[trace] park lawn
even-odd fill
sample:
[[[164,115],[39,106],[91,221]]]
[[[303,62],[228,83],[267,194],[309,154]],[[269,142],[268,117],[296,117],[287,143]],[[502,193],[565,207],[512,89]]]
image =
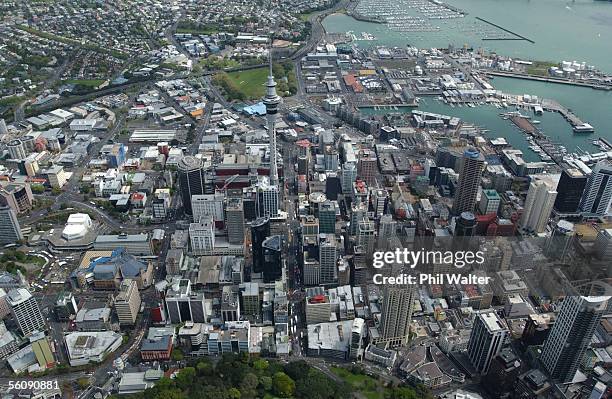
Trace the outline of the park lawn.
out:
[[[257,99],[263,97],[266,91],[266,87],[265,85],[268,74],[268,68],[264,67],[260,68],[242,71],[231,72],[227,73],[229,78],[245,95],[249,99]]]
[[[548,71],[550,67],[558,65],[557,64],[557,63],[546,61],[534,61],[533,64],[528,66],[527,69],[527,73],[531,75],[546,76],[548,76]]]
[[[367,375],[361,374],[355,374],[346,369],[339,367],[330,367],[331,371],[338,376],[368,399],[384,399],[384,392],[385,388],[381,385],[379,381]]]
[[[312,16],[313,12],[308,12],[310,13],[303,13],[299,15],[299,18],[303,21],[305,22],[308,21],[311,16]]]
[[[62,82],[68,84],[73,84],[88,87],[94,88],[100,86],[103,82],[104,84],[104,80],[100,79],[69,79],[71,80],[66,80]]]

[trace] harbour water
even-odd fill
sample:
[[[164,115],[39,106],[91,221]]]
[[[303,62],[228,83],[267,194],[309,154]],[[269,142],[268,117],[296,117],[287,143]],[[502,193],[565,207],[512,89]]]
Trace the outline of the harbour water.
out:
[[[377,40],[356,43],[363,47],[382,45],[391,46],[441,47],[467,45],[496,51],[503,55],[542,60],[578,60],[593,64],[599,69],[612,72],[612,57],[609,52],[612,41],[612,2],[585,0],[577,0],[570,3],[557,0],[446,0],[447,3],[468,13],[465,17],[435,22],[440,30],[428,32],[402,32],[392,29],[388,25],[358,21],[347,15],[335,14],[324,19],[324,26],[328,32],[365,31],[374,34]],[[497,77],[491,81],[495,88],[511,94],[528,94],[555,100],[573,111],[579,118],[595,127],[595,134],[576,134],[560,114],[547,112],[534,118],[542,122],[538,127],[555,142],[566,147],[570,153],[580,149],[592,152],[601,151],[590,143],[599,136],[612,141],[612,92],[533,81]],[[424,99],[418,109],[461,117],[464,121],[486,128],[490,137],[506,137],[513,146],[523,151],[526,159],[537,160],[538,156],[530,150],[524,135],[507,120],[503,120],[498,114],[503,111],[492,106],[468,107],[453,107],[431,99]],[[476,15],[534,40],[534,44],[521,40],[485,41],[472,30],[464,27],[474,23]],[[410,3],[412,0],[402,0],[398,3]],[[363,0],[373,2],[378,0]]]

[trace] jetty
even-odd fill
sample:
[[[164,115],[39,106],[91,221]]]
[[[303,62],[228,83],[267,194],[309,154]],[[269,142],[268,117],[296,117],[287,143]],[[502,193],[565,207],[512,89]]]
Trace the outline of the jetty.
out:
[[[495,27],[499,29],[515,36],[521,39],[529,42],[533,44],[536,42],[532,40],[517,33],[507,29],[499,25],[487,20],[480,17],[474,17],[478,20],[485,23]]]
[[[557,101],[549,99],[543,99],[541,105],[544,110],[546,110],[560,113],[571,125],[575,133],[589,133],[594,132],[594,127],[587,123],[582,121],[580,118],[575,115],[572,111],[558,103]]]

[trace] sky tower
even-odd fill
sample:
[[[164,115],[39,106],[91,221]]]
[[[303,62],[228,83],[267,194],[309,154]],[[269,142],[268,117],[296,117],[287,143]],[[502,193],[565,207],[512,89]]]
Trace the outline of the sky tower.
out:
[[[266,116],[268,129],[268,133],[270,138],[270,182],[268,184],[278,186],[279,182],[277,160],[277,147],[275,125],[278,110],[278,106],[281,100],[275,91],[276,83],[273,76],[272,63],[272,47],[270,44],[269,53],[269,71],[266,94],[262,101],[266,107]]]

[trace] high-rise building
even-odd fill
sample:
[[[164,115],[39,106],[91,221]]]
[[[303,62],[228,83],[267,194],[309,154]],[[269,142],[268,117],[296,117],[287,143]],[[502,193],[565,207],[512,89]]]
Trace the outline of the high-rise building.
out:
[[[461,165],[459,169],[459,177],[458,186],[454,196],[453,213],[458,215],[466,211],[473,212],[475,208],[478,192],[480,185],[482,173],[484,165],[484,158],[475,148],[468,148],[463,154]]]
[[[207,323],[207,317],[204,294],[200,293],[192,292],[190,279],[177,279],[172,282],[166,292],[165,299],[169,320],[171,324],[177,324],[189,321],[196,323]]]
[[[392,238],[396,236],[397,222],[393,220],[393,216],[389,214],[385,214],[381,216],[379,223],[378,238],[378,245],[377,243],[378,250],[393,249],[390,247]]]
[[[483,190],[481,198],[479,205],[479,210],[482,215],[492,214],[497,214],[499,207],[501,203],[501,199],[497,191],[489,189],[490,190]]]
[[[253,267],[253,273],[262,273],[264,270],[264,261],[265,263],[263,248],[263,243],[266,238],[270,236],[270,222],[269,218],[263,217],[264,218],[259,218],[252,222],[251,227],[251,241],[252,245]]]
[[[27,152],[23,143],[20,139],[16,139],[11,141],[7,144],[8,151],[11,159],[21,160],[27,157]]]
[[[276,85],[273,74],[272,65],[272,46],[269,47],[269,73],[266,86],[266,94],[263,100],[263,102],[266,108],[266,116],[269,139],[270,167],[270,186],[278,186],[279,182],[277,160],[277,142],[275,126],[278,110],[278,106],[281,102],[281,98],[277,94],[275,89]]]
[[[544,232],[548,222],[555,200],[557,193],[550,183],[545,180],[539,179],[535,179],[530,185],[525,202],[523,213],[519,225],[524,230],[538,234]]]
[[[606,260],[612,259],[612,229],[601,229],[598,233],[595,241],[594,248],[595,254],[598,259]]]
[[[134,325],[141,305],[141,300],[136,281],[130,279],[126,279],[121,282],[119,289],[119,293],[116,295],[114,303],[120,326],[121,325]]]
[[[377,219],[384,214],[386,209],[388,200],[388,195],[386,190],[380,189],[376,189],[371,191],[371,199],[374,210],[374,214],[376,219]]]
[[[336,203],[331,201],[326,201],[319,205],[319,233],[324,234],[335,234],[336,218]]]
[[[606,309],[607,302],[611,297],[599,296],[565,296],[557,319],[542,349],[540,360],[544,368],[552,378],[560,382],[567,382],[573,379],[588,347],[602,315]]]
[[[201,159],[191,156],[185,156],[177,163],[179,187],[184,210],[186,214],[191,215],[192,213],[192,206],[191,199],[193,195],[201,195],[205,193],[205,185],[206,187],[205,175]]]
[[[367,257],[371,256],[374,251],[376,243],[375,234],[375,227],[373,222],[366,219],[362,219],[358,224],[358,228],[357,245],[362,246],[365,252]]]
[[[4,203],[11,208],[18,214],[29,211],[32,207],[32,203],[34,199],[29,183],[21,184],[12,182],[0,188],[0,203]]]
[[[214,223],[211,216],[203,216],[198,223],[191,223],[189,227],[189,234],[192,252],[196,255],[202,255],[211,254],[215,246],[215,242]]]
[[[266,238],[262,244],[264,262],[263,267],[263,277],[264,283],[271,283],[281,278],[282,274],[282,241],[281,236],[275,235]]]
[[[504,394],[514,391],[516,382],[521,370],[521,362],[518,356],[509,348],[503,348],[497,356],[493,359],[488,373],[482,379],[482,384],[492,397],[499,398],[504,397]]]
[[[258,217],[277,217],[279,213],[279,191],[278,186],[268,184],[267,179],[263,179],[259,184],[257,188],[257,213]]]
[[[582,212],[587,216],[592,215],[605,216],[612,202],[612,163],[605,161],[600,161],[593,169],[591,174],[588,179],[579,207]]]
[[[573,223],[565,220],[559,220],[555,225],[550,236],[547,240],[545,247],[545,255],[551,259],[557,260],[564,263],[568,258],[569,253],[575,236],[575,227]]]
[[[221,192],[217,192],[213,194],[200,194],[191,196],[191,204],[193,219],[197,223],[203,216],[212,216],[214,223],[218,225],[223,223],[225,219],[224,216],[224,194]]]
[[[364,319],[360,318],[355,318],[353,321],[353,325],[351,335],[350,353],[349,355],[350,359],[359,360],[363,359],[364,345],[364,337],[366,329],[365,323]]]
[[[12,244],[18,241],[23,239],[20,225],[14,210],[7,206],[0,206],[0,244]]]
[[[162,198],[154,198],[152,201],[152,210],[153,218],[158,220],[162,220],[166,218],[167,214],[166,202],[167,201]]]
[[[556,191],[558,192],[554,205],[555,212],[559,214],[572,214],[577,213],[580,203],[587,181],[587,177],[583,172],[578,169],[570,167],[565,167],[562,171]]]
[[[44,330],[45,326],[45,321],[36,299],[31,294],[26,288],[17,288],[8,292],[7,301],[11,309],[13,316],[23,335],[26,336],[37,330]]]
[[[461,213],[459,217],[456,218],[456,222],[455,226],[454,235],[457,237],[474,237],[475,233],[477,222],[475,215],[471,212],[466,211]]]
[[[383,295],[383,303],[381,315],[381,329],[379,342],[384,343],[390,346],[397,346],[406,345],[409,340],[411,319],[412,317],[414,297],[414,288],[410,285],[405,286],[385,286]]]
[[[468,344],[467,354],[476,371],[482,374],[486,374],[489,370],[490,365],[493,358],[498,355],[501,350],[508,333],[507,327],[493,309],[477,312]]]
[[[244,215],[243,202],[242,198],[228,198],[226,205],[226,226],[229,244],[243,245],[245,237],[245,219]]]
[[[373,185],[375,181],[375,178],[378,166],[377,165],[377,158],[375,152],[368,149],[364,149],[359,152],[358,164],[357,167],[357,172],[361,179],[363,179],[369,185]]]
[[[331,234],[323,235],[320,236],[319,255],[320,275],[319,284],[325,285],[337,283],[338,277],[337,261],[338,259],[338,244],[335,235]]]
[[[352,203],[351,208],[349,231],[349,235],[356,235],[358,232],[358,227],[359,223],[365,218],[367,218],[367,204],[361,202],[356,203]]]
[[[357,176],[357,168],[354,162],[345,162],[342,167],[342,179],[341,181],[342,191],[344,195],[351,195],[353,190],[353,185],[356,180]]]

